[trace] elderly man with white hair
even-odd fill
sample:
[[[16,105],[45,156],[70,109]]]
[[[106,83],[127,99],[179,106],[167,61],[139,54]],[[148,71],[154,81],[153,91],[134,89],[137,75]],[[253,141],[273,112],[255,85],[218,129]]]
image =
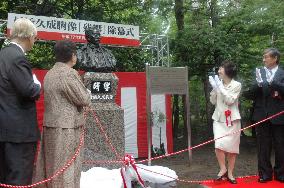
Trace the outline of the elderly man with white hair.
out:
[[[31,51],[37,36],[37,30],[35,26],[30,20],[23,18],[18,18],[15,22],[11,30],[11,44],[0,51],[0,183],[15,185],[27,185],[31,183],[33,170],[33,165],[36,149],[37,142],[40,138],[40,134],[37,123],[36,110],[36,106],[35,101],[39,98],[41,85],[37,78],[32,73],[31,65],[25,56],[26,52]]]

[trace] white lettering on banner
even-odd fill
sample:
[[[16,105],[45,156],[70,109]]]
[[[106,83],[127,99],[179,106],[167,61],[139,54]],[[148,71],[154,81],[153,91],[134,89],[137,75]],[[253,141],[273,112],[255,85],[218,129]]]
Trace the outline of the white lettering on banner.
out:
[[[23,17],[30,19],[37,27],[38,31],[51,32],[64,33],[63,37],[67,39],[75,38],[85,34],[84,32],[86,27],[94,27],[100,30],[102,37],[109,37],[122,38],[139,40],[139,28],[138,26],[109,23],[101,22],[87,21],[83,20],[67,19],[51,17],[40,16],[20,14],[10,13],[8,15],[8,24],[6,28],[11,29],[12,25],[16,19]]]
[[[72,39],[82,40],[86,40],[85,36],[80,35],[76,35],[62,34],[62,38],[65,39],[69,39],[74,40]]]

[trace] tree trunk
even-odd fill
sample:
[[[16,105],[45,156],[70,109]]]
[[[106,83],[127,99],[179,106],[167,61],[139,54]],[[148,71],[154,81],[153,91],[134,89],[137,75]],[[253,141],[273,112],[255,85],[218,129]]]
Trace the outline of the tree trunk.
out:
[[[175,4],[174,8],[175,12],[175,17],[178,30],[176,38],[178,39],[181,38],[184,30],[184,1],[182,0],[175,0]],[[189,117],[185,117],[185,113],[181,113],[184,121],[183,137],[183,141],[187,143],[187,145],[191,143],[189,142],[191,141],[187,140],[192,138],[188,138],[188,131],[192,131],[191,130],[187,130],[187,126],[186,122],[187,118],[191,118]],[[183,54],[186,52],[181,49],[183,48],[177,48],[181,51],[179,51],[180,57],[177,59],[180,59],[181,63],[182,64],[186,64],[187,59],[184,58],[187,57],[187,54]],[[183,112],[185,112],[185,97],[182,97],[183,105],[182,104],[183,110]],[[189,152],[189,162],[190,162],[192,158],[192,154],[190,150]],[[178,118],[178,116],[175,117]],[[178,103],[177,104],[178,106]]]
[[[209,135],[213,134],[212,133],[212,122],[213,124],[212,117],[212,105],[210,104],[209,87],[209,82],[207,78],[207,76],[203,76],[202,80],[204,85],[204,90],[206,105],[206,116],[208,131]]]
[[[81,5],[86,3],[86,2],[81,0],[77,0],[76,4],[78,8],[77,7],[77,12],[75,17],[77,18],[75,19],[81,19],[84,11],[84,6]]]
[[[217,5],[217,0],[211,0],[209,9],[210,13],[210,17],[212,25],[212,27],[216,27],[216,26],[218,22],[217,7],[216,9]]]
[[[178,30],[180,32],[182,32],[184,28],[184,4],[183,0],[175,0],[175,6],[174,6],[176,22]],[[175,126],[178,126],[179,120],[179,115],[180,111],[179,108],[178,95],[175,95],[174,101],[175,109],[175,117],[174,115],[175,123],[174,121]],[[177,36],[178,39],[181,36],[180,33],[178,33]],[[183,57],[185,56],[181,55],[181,59],[183,59]],[[178,130],[178,127],[174,128],[177,130]],[[175,134],[176,137],[178,135],[176,134]],[[182,115],[184,115],[183,113]],[[175,132],[177,133],[177,131]],[[182,52],[181,53],[182,55]]]
[[[178,137],[178,133],[179,119],[179,95],[174,95],[173,110],[173,135],[174,139]]]
[[[183,0],[175,0],[175,5],[174,7],[175,11],[175,15],[177,26],[179,31],[182,31],[184,28],[184,4]]]

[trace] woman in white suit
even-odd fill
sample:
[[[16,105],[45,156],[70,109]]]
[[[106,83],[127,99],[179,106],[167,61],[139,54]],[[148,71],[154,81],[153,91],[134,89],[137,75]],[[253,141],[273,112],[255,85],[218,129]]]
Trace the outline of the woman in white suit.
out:
[[[232,62],[228,61],[224,61],[221,65],[218,72],[219,78],[216,74],[215,77],[210,76],[209,81],[213,88],[210,94],[210,100],[213,105],[215,105],[215,110],[212,117],[213,121],[213,130],[215,139],[234,132],[241,129],[240,119],[241,119],[238,106],[238,99],[240,94],[241,88],[241,83],[234,80],[237,72],[236,67]],[[240,132],[236,134],[229,135],[215,141],[215,151],[216,155],[220,168],[218,175],[216,180],[221,180],[227,178],[230,183],[235,184],[237,183],[233,175],[233,171],[237,154],[239,154]],[[225,160],[227,156],[228,168],[226,166]]]

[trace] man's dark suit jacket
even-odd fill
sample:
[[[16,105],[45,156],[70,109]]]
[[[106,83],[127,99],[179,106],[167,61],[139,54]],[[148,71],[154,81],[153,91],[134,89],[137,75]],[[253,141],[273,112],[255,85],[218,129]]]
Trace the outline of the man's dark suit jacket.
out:
[[[31,66],[25,56],[24,52],[15,44],[11,44],[0,51],[0,142],[13,142],[17,143],[24,142],[33,142],[37,141],[40,137],[37,121],[35,100],[38,99],[40,92],[40,86],[34,83],[32,75],[32,71]]]
[[[284,110],[284,72],[282,68],[278,67],[278,69],[276,72],[272,82],[269,86],[268,82],[266,80],[266,76],[265,71],[262,67],[260,71],[262,76],[263,82],[262,87],[259,87],[256,82],[252,85],[248,91],[244,92],[244,96],[247,98],[254,100],[253,118],[252,116],[253,122],[257,122],[265,118],[275,114]],[[272,124],[279,125],[284,125],[284,114],[281,115],[270,120]]]

